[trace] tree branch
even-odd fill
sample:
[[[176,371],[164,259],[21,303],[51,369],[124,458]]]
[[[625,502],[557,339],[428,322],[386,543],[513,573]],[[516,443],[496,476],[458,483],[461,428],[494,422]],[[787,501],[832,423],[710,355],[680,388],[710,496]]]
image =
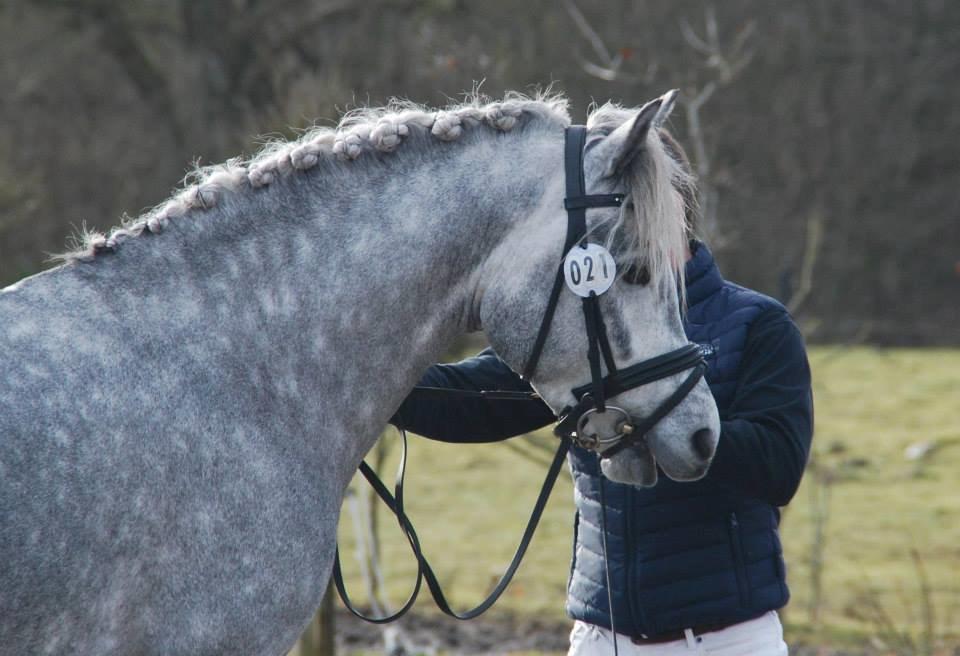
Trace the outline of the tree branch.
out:
[[[787,303],[787,309],[792,314],[796,313],[808,297],[813,287],[813,278],[821,247],[824,220],[821,210],[815,210],[808,218],[807,223],[806,238],[798,288]]]
[[[572,0],[563,0],[563,4],[574,23],[578,29],[591,46],[595,53],[607,68],[612,68],[613,58],[598,34],[592,27],[577,6]]]
[[[701,212],[704,234],[710,239],[717,238],[718,191],[713,179],[712,164],[700,122],[700,111],[720,87],[730,84],[749,63],[753,56],[753,50],[743,51],[755,30],[755,21],[749,21],[737,33],[730,48],[726,52],[722,44],[714,5],[707,5],[704,15],[704,37],[699,36],[686,19],[680,19],[679,24],[681,34],[688,45],[694,50],[705,56],[704,68],[716,70],[714,77],[701,86],[691,88],[681,101],[685,108],[689,138],[693,145],[695,165],[700,184]]]

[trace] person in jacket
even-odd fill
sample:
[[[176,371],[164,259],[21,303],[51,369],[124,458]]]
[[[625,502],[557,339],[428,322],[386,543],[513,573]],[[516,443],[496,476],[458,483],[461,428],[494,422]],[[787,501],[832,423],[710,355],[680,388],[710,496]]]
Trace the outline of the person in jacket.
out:
[[[777,610],[788,602],[789,593],[778,527],[780,511],[794,496],[804,471],[812,439],[813,415],[810,374],[802,335],[784,307],[774,299],[723,279],[707,245],[691,238],[686,271],[685,335],[701,346],[708,366],[706,379],[719,409],[722,435],[707,475],[698,481],[679,483],[661,475],[655,487],[641,488],[603,480],[596,454],[573,446],[568,457],[575,489],[574,550],[566,604],[567,613],[574,621],[569,654],[706,654],[766,656],[787,654]],[[456,397],[442,400],[410,396],[396,413],[392,423],[429,438],[449,442],[493,442],[534,430],[556,421],[546,404]],[[423,375],[421,385],[459,389],[531,389],[489,348],[456,364],[436,364]],[[660,132],[670,151],[684,166],[689,166],[681,148],[664,130]],[[606,526],[606,550],[601,529]],[[690,199],[693,189],[681,190]]]

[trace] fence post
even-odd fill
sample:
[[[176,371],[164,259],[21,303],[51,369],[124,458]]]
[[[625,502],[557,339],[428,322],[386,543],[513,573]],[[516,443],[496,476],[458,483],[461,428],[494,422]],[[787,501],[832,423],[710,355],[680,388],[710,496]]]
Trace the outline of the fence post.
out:
[[[315,616],[307,627],[294,648],[287,656],[335,656],[334,631],[335,633],[333,588],[332,581],[328,586],[320,606]]]

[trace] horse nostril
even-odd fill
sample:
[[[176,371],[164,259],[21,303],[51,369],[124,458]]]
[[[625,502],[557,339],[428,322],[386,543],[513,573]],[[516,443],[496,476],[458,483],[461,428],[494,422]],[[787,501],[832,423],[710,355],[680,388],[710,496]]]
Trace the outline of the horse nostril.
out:
[[[692,442],[693,448],[697,455],[706,460],[710,459],[713,455],[714,451],[714,445],[712,439],[712,432],[708,429],[704,428],[695,432],[692,437]]]

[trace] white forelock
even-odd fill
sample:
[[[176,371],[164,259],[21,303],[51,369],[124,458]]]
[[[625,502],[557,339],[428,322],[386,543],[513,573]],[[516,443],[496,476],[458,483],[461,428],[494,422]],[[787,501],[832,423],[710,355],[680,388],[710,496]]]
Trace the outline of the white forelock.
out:
[[[686,221],[687,209],[684,197],[679,190],[694,185],[692,175],[668,153],[657,129],[651,129],[647,135],[645,149],[628,170],[626,183],[630,198],[624,205],[618,220],[621,225],[626,221],[634,222],[623,233],[629,236],[631,244],[619,245],[621,253],[626,249],[626,258],[648,268],[653,283],[671,286],[677,282],[682,300],[684,295],[684,265],[686,258],[688,227]],[[635,117],[637,110],[606,103],[590,113],[587,124],[591,128],[609,132]],[[617,230],[610,230],[611,238]]]

